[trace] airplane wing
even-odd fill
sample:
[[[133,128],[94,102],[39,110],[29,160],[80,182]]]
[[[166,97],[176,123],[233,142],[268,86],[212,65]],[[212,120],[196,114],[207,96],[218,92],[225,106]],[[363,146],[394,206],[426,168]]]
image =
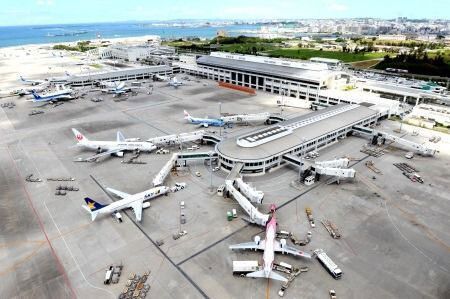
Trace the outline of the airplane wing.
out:
[[[264,250],[265,248],[265,240],[263,240],[258,244],[254,242],[241,243],[239,244],[230,245],[229,248],[233,250],[249,250],[247,249],[254,250]]]
[[[117,148],[103,152],[100,153],[93,156],[89,157],[84,160],[88,161],[93,161],[101,157],[102,157],[123,151],[123,149],[121,148]]]
[[[107,190],[111,193],[112,193],[117,196],[123,199],[124,198],[130,196],[130,194],[123,192],[107,187],[106,190]]]
[[[311,256],[310,254],[293,247],[286,245],[282,248],[280,242],[276,240],[274,244],[274,251],[280,253],[286,253],[295,256],[301,256],[307,258],[311,258]]]
[[[136,218],[136,221],[140,222],[142,217],[142,215],[143,201],[140,200],[138,201],[133,202],[130,206],[133,210],[135,214]]]

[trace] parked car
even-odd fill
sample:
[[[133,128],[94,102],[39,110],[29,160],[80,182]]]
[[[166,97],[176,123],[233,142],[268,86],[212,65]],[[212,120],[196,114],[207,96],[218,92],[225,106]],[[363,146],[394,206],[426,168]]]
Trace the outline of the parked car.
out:
[[[182,182],[183,183],[175,183],[175,186],[171,188],[172,193],[173,192],[176,192],[180,190],[185,188],[186,187],[186,183]]]
[[[197,177],[201,177],[201,173],[197,171],[196,170],[195,174]]]
[[[162,149],[158,149],[156,152],[156,154],[169,154],[170,152],[169,150],[161,148]]]

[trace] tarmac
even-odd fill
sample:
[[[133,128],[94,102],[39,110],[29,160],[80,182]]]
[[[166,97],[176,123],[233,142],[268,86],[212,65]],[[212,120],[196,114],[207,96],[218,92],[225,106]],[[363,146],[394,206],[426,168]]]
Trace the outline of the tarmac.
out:
[[[219,112],[280,113],[275,96],[263,93],[254,96],[218,87],[216,82],[208,80],[191,81],[176,89],[156,81],[151,96],[144,91],[117,103],[111,95],[89,92],[87,96],[56,107],[49,105],[42,107],[18,97],[2,98],[0,102],[14,101],[16,108],[0,110],[0,193],[0,224],[2,228],[0,238],[0,295],[7,298],[117,298],[123,289],[129,272],[140,274],[151,270],[148,282],[152,286],[146,298],[277,298],[281,282],[232,276],[232,260],[262,260],[262,252],[233,252],[227,248],[232,244],[251,241],[256,234],[264,236],[263,228],[251,225],[239,218],[227,222],[226,212],[236,207],[239,217],[246,217],[235,200],[217,196],[215,189],[223,183],[227,174],[223,171],[211,172],[211,167],[202,162],[188,162],[187,168],[169,176],[165,183],[171,187],[176,182],[187,182],[187,189],[151,200],[151,207],[143,211],[142,223],[135,223],[133,210],[123,213],[124,223],[118,223],[112,217],[101,215],[93,222],[81,206],[86,195],[105,204],[113,200],[102,188],[109,187],[129,193],[135,193],[151,188],[151,181],[171,155],[142,154],[138,159],[148,164],[123,164],[120,157],[108,157],[96,163],[76,163],[74,159],[94,154],[74,147],[75,139],[70,128],[75,127],[92,140],[113,140],[118,129],[128,138],[139,137],[144,140],[151,137],[197,130],[197,126],[186,123],[183,119],[183,109],[195,116],[217,116]],[[285,298],[327,298],[329,289],[335,289],[339,298],[450,298],[450,217],[449,187],[450,137],[444,135],[437,145],[441,152],[434,157],[415,156],[412,160],[406,160],[404,150],[388,147],[388,152],[376,159],[359,151],[368,139],[351,136],[320,151],[319,160],[329,160],[335,157],[350,156],[357,174],[354,180],[327,185],[325,178],[311,186],[296,185],[298,170],[289,165],[260,177],[243,178],[265,193],[264,203],[257,208],[266,213],[271,203],[276,203],[279,229],[291,231],[298,237],[304,237],[308,231],[312,231],[312,242],[299,249],[310,252],[317,248],[323,248],[344,273],[342,279],[335,281],[314,258],[309,260],[276,254],[276,262],[283,261],[296,266],[308,266],[309,271],[299,276],[286,291]],[[81,189],[64,196],[55,196],[55,188],[62,183],[46,181],[51,177],[74,177],[76,181],[68,183]],[[105,270],[113,263],[124,263],[123,275],[118,284],[103,285]],[[424,184],[411,182],[392,163],[406,162],[420,171]],[[230,129],[206,128],[228,138],[253,130],[256,126],[236,126]],[[421,128],[418,136],[410,136],[414,127],[403,125],[405,138],[423,142],[436,133]],[[337,225],[342,235],[341,239],[332,239],[320,222],[327,218]],[[306,114],[308,110],[285,108],[282,116],[291,117]],[[309,226],[304,209],[311,206],[316,222],[315,229]],[[384,120],[380,128],[391,133],[399,124]],[[180,225],[180,201],[185,201],[186,224]],[[376,174],[363,164],[371,159],[383,174]],[[171,236],[180,230],[187,230],[187,235],[175,240]],[[25,177],[31,173],[43,182],[26,182]],[[32,109],[44,110],[43,114],[27,116]],[[202,145],[198,151],[210,151],[214,146]],[[102,97],[102,102],[89,101],[94,97]],[[163,240],[164,244],[158,247],[155,242]]]

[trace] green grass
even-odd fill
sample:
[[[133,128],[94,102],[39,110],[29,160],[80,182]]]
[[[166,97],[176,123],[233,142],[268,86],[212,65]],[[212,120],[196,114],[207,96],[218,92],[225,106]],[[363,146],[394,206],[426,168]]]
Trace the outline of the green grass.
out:
[[[90,64],[90,66],[94,68],[101,69],[102,67],[102,65],[98,64]]]
[[[243,44],[228,44],[220,45],[220,49],[221,51],[237,53],[250,54],[254,51],[253,47],[256,48],[256,52],[261,52],[278,49],[275,45],[268,43],[245,43]]]
[[[288,49],[280,49],[268,51],[269,56],[275,57],[279,57],[299,59],[307,60],[313,57],[329,58],[336,59],[340,60],[344,62],[351,62],[368,60],[382,58],[387,54],[385,53],[356,53],[358,54],[344,52],[332,51],[324,51],[312,49],[296,48],[290,48]]]

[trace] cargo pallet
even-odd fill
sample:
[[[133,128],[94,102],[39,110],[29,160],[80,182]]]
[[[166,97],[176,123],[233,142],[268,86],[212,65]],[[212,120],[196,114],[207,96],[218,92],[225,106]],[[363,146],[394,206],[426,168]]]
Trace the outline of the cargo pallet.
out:
[[[394,163],[393,165],[402,171],[409,173],[419,172],[419,171],[410,165],[406,163]]]

